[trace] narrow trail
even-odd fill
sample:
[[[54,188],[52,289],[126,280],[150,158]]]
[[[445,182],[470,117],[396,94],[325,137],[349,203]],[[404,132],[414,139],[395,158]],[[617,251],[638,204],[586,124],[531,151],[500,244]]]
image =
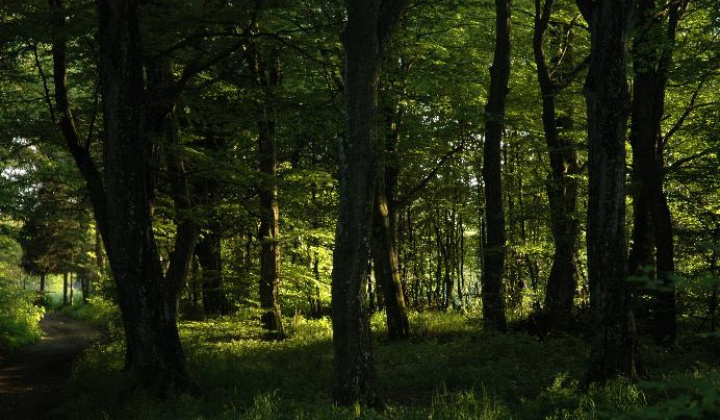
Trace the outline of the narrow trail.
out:
[[[57,315],[47,314],[40,324],[45,334],[39,342],[22,349],[18,353],[5,357],[0,356],[0,420],[12,420],[16,419],[31,420],[47,418],[49,411],[61,402],[62,394],[61,387],[69,377],[73,360],[94,341],[101,335],[98,330],[74,319]]]

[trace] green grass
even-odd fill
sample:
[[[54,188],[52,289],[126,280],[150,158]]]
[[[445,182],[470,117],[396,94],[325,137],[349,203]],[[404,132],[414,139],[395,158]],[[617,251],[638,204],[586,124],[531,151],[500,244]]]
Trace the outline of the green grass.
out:
[[[265,340],[259,325],[257,312],[248,312],[209,322],[181,322],[181,332],[192,374],[206,393],[202,399],[185,395],[160,401],[129,391],[130,379],[122,373],[123,351],[121,343],[115,340],[93,347],[75,367],[68,402],[56,412],[53,419],[337,419],[543,419],[670,418],[720,418],[716,353],[712,351],[713,341],[682,347],[671,353],[648,347],[645,352],[647,367],[653,376],[651,381],[635,383],[623,380],[581,391],[578,384],[586,370],[588,347],[582,340],[568,336],[553,336],[542,342],[527,334],[516,333],[503,335],[483,332],[477,315],[425,313],[411,315],[415,337],[409,343],[389,343],[383,336],[382,317],[378,315],[371,320],[377,330],[375,352],[378,384],[387,406],[382,410],[334,407],[329,398],[332,382],[331,326],[328,319],[310,320],[297,316],[289,321],[290,337],[283,341]]]

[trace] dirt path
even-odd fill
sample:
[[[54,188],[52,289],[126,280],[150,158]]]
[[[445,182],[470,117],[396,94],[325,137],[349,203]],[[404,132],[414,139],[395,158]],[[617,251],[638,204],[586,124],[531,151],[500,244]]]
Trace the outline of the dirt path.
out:
[[[45,335],[40,342],[27,347],[7,358],[0,357],[0,419],[7,420],[17,419],[30,420],[47,418],[47,414],[62,398],[60,390],[69,376],[73,360],[94,341],[98,339],[100,335],[96,329],[73,319],[56,315],[47,315],[40,323]]]

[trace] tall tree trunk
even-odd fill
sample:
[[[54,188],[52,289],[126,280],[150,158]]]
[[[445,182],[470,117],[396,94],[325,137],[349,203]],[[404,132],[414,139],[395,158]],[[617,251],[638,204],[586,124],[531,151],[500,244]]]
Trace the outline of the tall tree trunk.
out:
[[[372,228],[376,168],[374,162],[378,145],[378,78],[385,47],[404,7],[409,0],[346,0],[348,21],[343,34],[345,61],[346,132],[339,145],[340,169],[340,194],[332,279],[333,338],[334,348],[334,400],[340,405],[350,405],[360,402],[372,404],[377,403],[369,321],[367,314],[367,301],[364,296]]]
[[[602,0],[594,1],[578,0],[577,2],[590,26],[592,36],[590,69],[585,85],[588,121],[589,163],[589,192],[587,237],[591,308],[594,324],[588,381],[603,381],[620,374],[636,377],[636,337],[631,292],[627,279],[627,256],[624,231],[625,211],[625,137],[627,119],[630,109],[630,100],[626,77],[627,44],[631,28],[634,0]]]
[[[175,306],[172,293],[166,284],[152,230],[150,184],[148,165],[151,141],[146,130],[145,115],[147,110],[142,48],[136,1],[97,0],[99,60],[105,130],[103,177],[88,150],[88,144],[79,138],[70,108],[67,92],[65,45],[63,34],[64,17],[61,0],[52,0],[50,4],[54,13],[53,54],[56,107],[58,111],[58,122],[70,151],[87,185],[98,227],[105,245],[116,285],[125,333],[127,367],[142,385],[156,392],[165,392],[172,389],[187,389],[190,383],[175,321]]]
[[[380,137],[381,147],[375,163],[377,172],[375,199],[373,214],[372,249],[373,264],[376,281],[384,298],[389,340],[403,340],[410,337],[410,330],[403,286],[401,282],[396,234],[397,206],[395,200],[398,178],[398,163],[396,159],[398,136],[397,125],[391,116],[388,120],[390,126],[389,135]]]
[[[663,188],[664,147],[661,130],[669,68],[674,47],[676,31],[684,1],[676,0],[661,6],[669,8],[665,39],[658,39],[655,34],[666,24],[655,0],[639,0],[637,12],[636,31],[633,45],[634,51],[634,71],[632,121],[630,139],[633,151],[634,225],[634,241],[629,263],[631,273],[639,273],[641,265],[653,265],[653,247],[657,248],[655,264],[656,274],[660,280],[660,287],[650,291],[655,297],[653,307],[654,337],[657,344],[672,345],[676,337],[676,314],[675,291],[671,279],[674,268],[674,248],[671,216]]]
[[[272,54],[268,59],[255,52],[253,73],[257,84],[263,94],[263,98],[258,105],[259,109],[258,127],[259,131],[258,142],[258,155],[260,172],[264,177],[261,181],[259,190],[261,214],[261,222],[259,230],[259,239],[261,244],[260,257],[260,278],[259,291],[261,307],[263,311],[262,320],[263,327],[268,330],[277,331],[278,336],[283,337],[284,333],[279,297],[280,293],[279,206],[278,201],[277,168],[276,124],[272,100],[273,90],[279,86],[281,73],[279,56]]]
[[[535,5],[536,10],[533,43],[533,47],[538,79],[542,97],[542,122],[550,160],[551,172],[548,177],[547,186],[549,200],[551,227],[555,246],[552,265],[547,283],[542,328],[563,328],[571,318],[571,313],[577,282],[577,272],[574,262],[579,232],[579,224],[575,215],[577,200],[577,182],[571,177],[577,169],[577,156],[569,141],[558,132],[558,119],[556,115],[556,96],[561,88],[551,77],[542,43],[551,17],[554,0],[548,0],[541,6],[541,0],[536,0]]]
[[[486,107],[485,139],[482,171],[484,183],[486,204],[487,239],[483,247],[484,269],[482,275],[482,292],[484,325],[499,331],[505,331],[506,324],[503,279],[506,239],[502,192],[501,144],[503,135],[506,99],[510,69],[510,0],[495,0],[496,18],[496,36],[493,63],[490,71],[491,77],[488,101]]]

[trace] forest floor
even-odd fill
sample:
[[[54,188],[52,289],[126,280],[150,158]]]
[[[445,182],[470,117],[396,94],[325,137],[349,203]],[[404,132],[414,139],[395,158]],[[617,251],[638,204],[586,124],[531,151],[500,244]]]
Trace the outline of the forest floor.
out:
[[[38,343],[26,347],[11,355],[0,358],[0,419],[8,420],[17,419],[42,419],[56,406],[62,403],[64,382],[69,378],[73,360],[101,336],[99,330],[87,324],[68,317],[48,313],[40,323],[44,335]]]

